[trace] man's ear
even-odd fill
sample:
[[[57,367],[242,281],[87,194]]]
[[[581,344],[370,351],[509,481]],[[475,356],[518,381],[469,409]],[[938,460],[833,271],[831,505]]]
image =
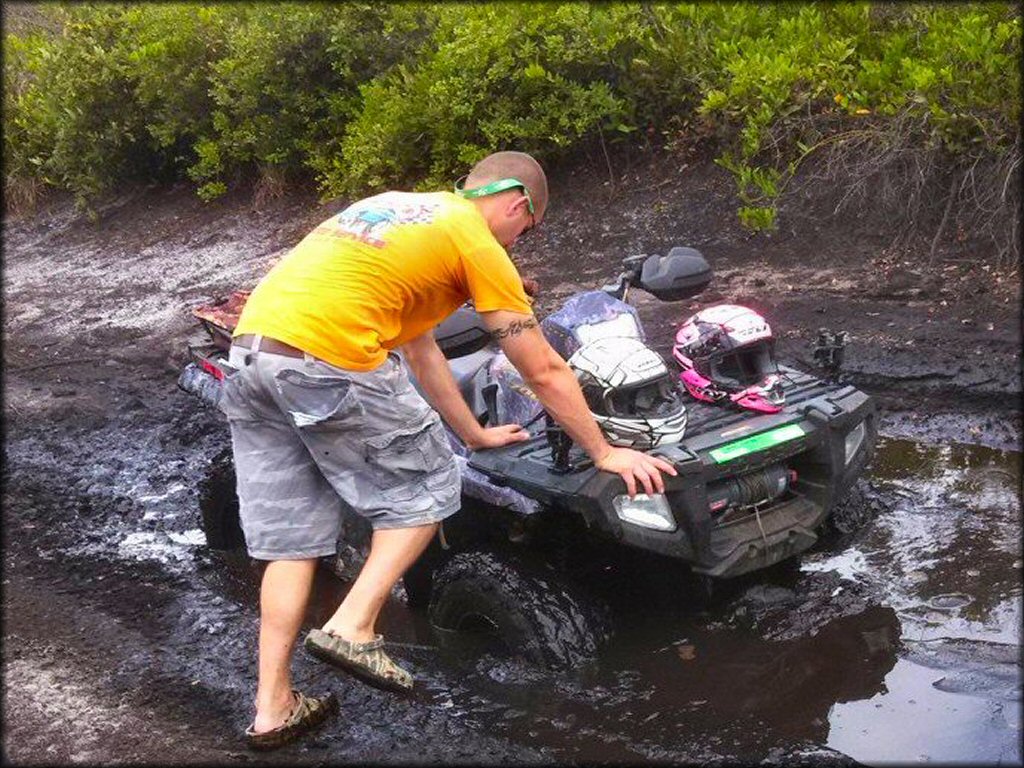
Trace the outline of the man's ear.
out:
[[[510,209],[510,215],[515,216],[521,215],[518,209],[522,206],[524,211],[528,213],[529,207],[529,199],[524,195],[520,195],[515,198],[511,208]]]
[[[504,210],[505,216],[508,218],[515,218],[517,215],[517,208],[519,201],[524,198],[520,196],[511,195]]]

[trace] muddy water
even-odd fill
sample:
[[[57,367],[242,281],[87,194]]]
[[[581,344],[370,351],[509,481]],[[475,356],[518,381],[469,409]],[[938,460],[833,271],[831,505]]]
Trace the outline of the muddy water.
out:
[[[698,593],[699,585],[659,563],[628,583],[630,597],[615,604],[616,634],[594,664],[558,674],[509,660],[484,643],[465,638],[441,643],[422,617],[397,599],[388,604],[380,626],[395,653],[421,681],[411,700],[394,701],[302,657],[296,665],[298,685],[328,686],[342,696],[346,716],[320,736],[319,747],[340,759],[353,743],[365,744],[366,756],[383,754],[403,734],[431,754],[452,756],[436,744],[457,739],[471,755],[502,744],[517,745],[519,759],[589,762],[760,760],[842,763],[1020,761],[1021,512],[1019,498],[1021,455],[973,446],[938,446],[883,438],[874,464],[870,493],[884,511],[868,529],[805,555],[799,564],[728,583],[709,599]],[[55,532],[52,548],[38,552],[90,580],[159,571],[183,586],[167,610],[176,617],[162,640],[175,660],[200,658],[188,674],[240,721],[247,717],[256,629],[257,574],[242,558],[211,553],[202,543],[192,482],[174,483],[156,474],[143,482],[126,466],[118,477],[131,485],[132,511],[107,516],[102,499],[92,504],[88,538],[70,544]],[[347,586],[323,570],[307,624],[321,623],[342,598]]]
[[[467,725],[542,749],[563,761],[697,760],[723,754],[742,760],[770,757],[834,759],[839,752],[865,764],[926,761],[953,762],[1020,762],[1021,511],[1017,494],[1021,476],[1021,454],[959,445],[929,446],[902,440],[881,440],[872,480],[890,508],[871,526],[833,552],[824,549],[805,555],[800,567],[749,582],[708,601],[688,601],[681,590],[659,589],[632,610],[618,611],[618,634],[594,666],[558,676],[493,656],[482,646],[437,646],[422,618],[395,606],[384,622],[398,653],[417,665],[428,699]],[[802,623],[818,606],[806,596],[816,592],[833,604],[856,592],[860,610],[825,621]],[[322,620],[340,595],[324,594],[315,618]]]
[[[928,446],[904,440],[883,441],[873,472],[874,481],[897,496],[892,511],[880,517],[856,544],[835,557],[806,563],[804,568],[835,569],[849,579],[868,581],[880,587],[885,601],[899,615],[903,649],[882,690],[867,698],[838,703],[830,713],[827,745],[867,763],[884,761],[1021,761],[1020,651],[1022,611],[1020,509],[1021,454],[959,445]]]

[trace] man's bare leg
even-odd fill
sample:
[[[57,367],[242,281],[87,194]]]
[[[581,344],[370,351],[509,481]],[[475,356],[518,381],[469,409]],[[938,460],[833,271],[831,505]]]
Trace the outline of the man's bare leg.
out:
[[[322,628],[327,631],[353,642],[365,642],[374,639],[376,620],[394,585],[425,549],[438,528],[437,522],[427,525],[408,528],[382,529],[373,532],[370,553],[356,580],[338,609]]]
[[[261,613],[259,647],[259,667],[254,732],[259,733],[271,730],[282,725],[294,706],[292,691],[291,664],[292,650],[303,620],[310,595],[317,563],[317,559],[273,561],[267,564],[261,583]]]

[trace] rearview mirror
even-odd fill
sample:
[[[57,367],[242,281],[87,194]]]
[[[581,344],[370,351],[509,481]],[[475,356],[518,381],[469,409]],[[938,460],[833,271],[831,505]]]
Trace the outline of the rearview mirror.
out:
[[[678,301],[696,296],[711,282],[712,270],[700,252],[692,248],[676,246],[670,249],[665,256],[651,255],[644,260],[637,285],[662,301]]]

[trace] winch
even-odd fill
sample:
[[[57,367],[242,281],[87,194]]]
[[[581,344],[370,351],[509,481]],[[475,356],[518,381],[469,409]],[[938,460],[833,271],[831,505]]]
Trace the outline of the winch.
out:
[[[763,505],[780,498],[797,479],[797,472],[781,464],[775,464],[755,472],[719,481],[708,485],[707,494],[710,512],[717,517],[732,508],[742,509]]]

